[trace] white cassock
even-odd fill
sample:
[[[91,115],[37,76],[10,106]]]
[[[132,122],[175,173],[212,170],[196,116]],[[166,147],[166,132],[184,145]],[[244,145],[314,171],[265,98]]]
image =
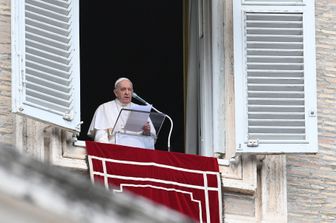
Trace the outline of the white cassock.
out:
[[[92,120],[87,135],[94,137],[94,141],[105,143],[109,143],[116,144],[116,133],[123,132],[124,127],[126,123],[128,115],[128,111],[123,111],[118,119],[119,113],[120,113],[121,109],[130,109],[134,103],[130,103],[126,105],[123,104],[117,99],[110,101],[100,105],[96,110]],[[156,133],[155,129],[151,121],[149,120],[150,123],[151,135],[155,137]],[[143,146],[136,142],[132,142],[131,138],[128,138],[129,143],[126,145],[133,146]],[[115,124],[117,120],[119,121]],[[139,135],[143,134],[141,132]]]

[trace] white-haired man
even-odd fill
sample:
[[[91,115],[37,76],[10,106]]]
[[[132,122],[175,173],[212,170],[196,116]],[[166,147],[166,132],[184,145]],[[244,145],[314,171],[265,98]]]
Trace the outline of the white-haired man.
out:
[[[115,134],[117,132],[121,132],[123,129],[126,122],[127,117],[120,116],[117,125],[116,122],[121,109],[131,109],[134,104],[133,102],[132,104],[133,85],[129,79],[125,77],[122,77],[117,79],[115,83],[114,88],[115,99],[105,103],[101,104],[96,110],[90,125],[88,132],[88,136],[94,137],[94,141],[105,143],[116,143]],[[151,135],[155,136],[156,132],[154,127],[150,119],[143,125],[143,131],[139,134],[147,135]]]

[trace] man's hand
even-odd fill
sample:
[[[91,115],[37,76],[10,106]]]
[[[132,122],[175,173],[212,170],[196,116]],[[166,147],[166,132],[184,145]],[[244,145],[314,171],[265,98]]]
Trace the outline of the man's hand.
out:
[[[143,127],[143,135],[150,135],[150,126],[149,122],[146,122],[144,126]]]

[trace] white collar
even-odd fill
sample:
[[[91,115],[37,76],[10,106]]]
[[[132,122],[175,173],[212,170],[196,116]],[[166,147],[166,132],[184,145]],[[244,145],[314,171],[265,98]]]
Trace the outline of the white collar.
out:
[[[116,98],[115,100],[117,105],[121,107],[127,107],[131,105],[131,103],[125,104],[121,103],[119,99]]]

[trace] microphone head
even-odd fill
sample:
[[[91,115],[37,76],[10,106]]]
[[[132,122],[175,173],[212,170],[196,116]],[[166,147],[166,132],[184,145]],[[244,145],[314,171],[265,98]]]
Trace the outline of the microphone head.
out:
[[[145,104],[149,104],[148,103],[134,92],[133,91],[132,97],[137,100]]]

